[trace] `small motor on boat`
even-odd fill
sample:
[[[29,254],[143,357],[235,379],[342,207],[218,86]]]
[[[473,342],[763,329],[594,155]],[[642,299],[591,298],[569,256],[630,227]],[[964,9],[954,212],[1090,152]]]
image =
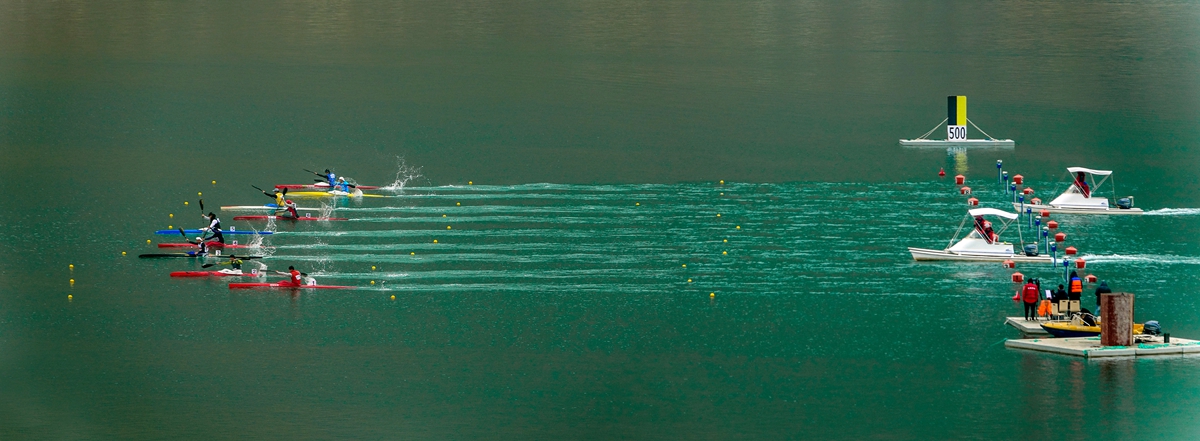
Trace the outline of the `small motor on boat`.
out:
[[[1038,244],[1027,244],[1023,246],[1025,255],[1031,257],[1035,257],[1039,255],[1038,248]]]
[[[1121,198],[1117,200],[1117,206],[1121,209],[1131,209],[1133,206],[1133,195],[1125,198]]]

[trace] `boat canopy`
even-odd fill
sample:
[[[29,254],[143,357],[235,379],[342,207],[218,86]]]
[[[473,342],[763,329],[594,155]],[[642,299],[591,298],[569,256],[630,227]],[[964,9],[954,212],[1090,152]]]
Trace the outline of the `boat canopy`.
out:
[[[1112,171],[1102,170],[1098,170],[1090,169],[1082,167],[1068,167],[1067,170],[1071,173],[1077,173],[1082,172],[1094,175],[1103,176],[1107,176],[1112,174]]]
[[[995,215],[1011,220],[1015,219],[1019,216],[1017,214],[993,208],[978,208],[974,209],[970,209],[968,213],[972,216]]]

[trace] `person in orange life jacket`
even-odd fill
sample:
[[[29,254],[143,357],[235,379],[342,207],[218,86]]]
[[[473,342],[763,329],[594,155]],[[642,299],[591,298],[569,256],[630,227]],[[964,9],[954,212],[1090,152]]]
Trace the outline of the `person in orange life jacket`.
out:
[[[1083,291],[1082,286],[1082,281],[1075,270],[1070,272],[1068,294],[1069,300],[1080,300]]]
[[[1024,304],[1024,314],[1026,320],[1035,320],[1037,316],[1037,305],[1039,298],[1039,290],[1033,279],[1030,279],[1024,286],[1022,292],[1022,300]]]
[[[206,216],[202,216],[209,220],[209,225],[201,230],[210,232],[213,235],[205,240],[215,240],[221,244],[225,244],[225,240],[222,233],[220,221],[212,211]]]
[[[1085,197],[1090,197],[1090,189],[1085,176],[1084,172],[1078,172],[1075,181],[1075,186],[1079,189],[1081,194]]]
[[[303,279],[301,273],[294,268],[294,266],[288,266],[288,272],[274,271],[278,274],[288,276],[289,280],[278,282],[283,285],[300,286],[303,284]]]

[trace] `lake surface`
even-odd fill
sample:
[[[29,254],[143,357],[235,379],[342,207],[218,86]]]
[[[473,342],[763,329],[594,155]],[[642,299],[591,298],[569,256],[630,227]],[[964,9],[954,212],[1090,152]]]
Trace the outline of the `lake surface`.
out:
[[[915,263],[905,247],[942,248],[955,232],[967,205],[949,175],[962,173],[984,206],[1007,208],[1010,198],[997,183],[997,159],[1045,199],[1061,190],[1068,165],[1115,170],[1116,196],[1133,195],[1149,215],[1134,217],[1054,217],[1088,264],[1085,271],[1137,296],[1137,321],[1158,319],[1172,336],[1200,339],[1200,177],[1200,5],[1187,2],[561,2],[216,2],[193,4],[0,1],[0,377],[0,439],[327,438],[626,438],[977,439],[1063,437],[1194,439],[1200,436],[1200,357],[1097,361],[1004,349],[1003,339],[1019,337],[1002,319],[1019,313],[1008,271],[997,264]],[[226,280],[170,279],[170,271],[200,269],[191,259],[137,259],[136,254],[160,252],[152,243],[183,241],[153,230],[204,225],[199,208],[269,203],[253,186],[309,182],[324,167],[352,177],[389,197],[334,201],[296,198],[302,207],[322,207],[350,221],[263,225],[219,211],[226,228],[276,230],[262,242],[271,271],[294,265],[326,284],[359,286],[355,291],[288,292],[228,290]],[[970,119],[993,136],[1017,140],[1016,149],[959,153],[901,148],[896,140],[920,136],[945,117],[946,95],[968,95]],[[1048,281],[1062,274],[1048,265],[1023,264],[1016,270]]]

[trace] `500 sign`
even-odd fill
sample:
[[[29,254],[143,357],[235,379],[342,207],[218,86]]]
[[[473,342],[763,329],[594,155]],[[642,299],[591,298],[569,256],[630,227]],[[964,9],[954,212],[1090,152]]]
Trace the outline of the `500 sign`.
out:
[[[967,139],[967,130],[966,126],[948,125],[947,128],[947,140],[952,141],[962,141]]]

